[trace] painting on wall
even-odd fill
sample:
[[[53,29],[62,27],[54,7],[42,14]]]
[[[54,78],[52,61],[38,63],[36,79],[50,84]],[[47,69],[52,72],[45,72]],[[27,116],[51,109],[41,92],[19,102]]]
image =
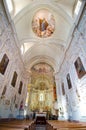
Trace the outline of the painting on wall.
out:
[[[39,10],[35,15],[32,22],[32,28],[33,30],[36,35],[42,38],[48,37],[52,35],[55,29],[55,23],[54,16],[46,9],[41,9],[43,10]]]
[[[65,95],[64,83],[62,83],[62,94]]]
[[[8,57],[5,53],[0,63],[0,73],[4,75],[6,69],[9,62],[9,61]]]
[[[32,71],[40,73],[53,73],[53,71],[54,71],[52,67],[46,63],[40,62],[42,63],[35,64],[31,69]]]
[[[75,66],[78,77],[78,78],[82,78],[86,73],[85,69],[80,58],[81,57],[78,57],[75,62],[74,64]]]
[[[11,84],[14,88],[16,83],[17,77],[18,76],[15,70],[13,77]]]
[[[56,83],[54,82],[53,92],[54,94],[54,99],[56,102],[57,98],[56,87]]]
[[[22,89],[23,84],[21,80],[20,83],[18,93],[21,94],[22,90]]]
[[[72,86],[69,73],[68,72],[66,79],[67,77],[68,88],[71,89],[72,87]]]

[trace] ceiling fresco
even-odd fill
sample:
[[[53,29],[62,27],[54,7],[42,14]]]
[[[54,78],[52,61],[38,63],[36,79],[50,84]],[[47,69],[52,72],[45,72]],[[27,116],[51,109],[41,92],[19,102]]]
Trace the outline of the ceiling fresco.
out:
[[[53,73],[53,71],[54,71],[52,67],[46,63],[41,63],[43,62],[39,63],[35,65],[31,68],[32,71],[40,73]]]
[[[44,38],[48,37],[52,35],[55,29],[55,20],[53,15],[46,9],[41,9],[43,10],[39,10],[35,15],[32,22],[32,26],[34,33],[38,36],[42,38]]]
[[[41,63],[43,62],[36,64],[31,68],[31,74],[32,72],[31,77],[31,84],[35,84],[33,85],[34,87],[34,89],[39,90],[45,90],[46,89],[47,90],[51,88],[51,85],[52,87],[54,82],[53,73],[54,71],[52,67],[46,63]]]

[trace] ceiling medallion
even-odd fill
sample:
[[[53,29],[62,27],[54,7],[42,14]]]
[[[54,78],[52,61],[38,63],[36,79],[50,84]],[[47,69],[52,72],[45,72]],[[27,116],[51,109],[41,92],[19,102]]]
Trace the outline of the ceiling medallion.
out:
[[[32,24],[32,28],[35,34],[40,37],[43,38],[44,38],[48,37],[52,35],[55,29],[55,20],[53,15],[46,9],[41,9],[43,10],[39,10],[35,15],[33,18]]]

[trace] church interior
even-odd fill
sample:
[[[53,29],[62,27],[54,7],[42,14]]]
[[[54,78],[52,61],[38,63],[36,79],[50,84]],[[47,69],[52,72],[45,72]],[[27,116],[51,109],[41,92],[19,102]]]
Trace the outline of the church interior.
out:
[[[86,130],[86,1],[84,0],[21,0],[0,0],[0,130]]]

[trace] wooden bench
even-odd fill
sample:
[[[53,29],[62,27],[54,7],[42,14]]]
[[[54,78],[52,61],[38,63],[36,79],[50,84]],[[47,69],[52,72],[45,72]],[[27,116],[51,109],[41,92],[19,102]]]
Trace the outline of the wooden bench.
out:
[[[13,121],[5,121],[0,123],[0,127],[14,128],[18,129],[16,128],[26,130],[31,130],[33,127],[32,128],[34,121],[30,121],[22,120],[15,120]]]
[[[25,130],[29,130],[29,126],[26,126],[22,125],[24,126],[20,125],[7,124],[4,125],[3,123],[1,126],[0,124],[0,128],[2,127],[7,128],[11,128],[21,130],[19,129]],[[1,130],[2,129],[0,129],[0,130]]]
[[[29,123],[27,124],[24,123],[26,122],[18,121],[10,121],[8,122],[2,122],[0,125],[0,127],[15,128],[26,130],[29,130]]]
[[[22,129],[18,128],[14,128],[4,127],[0,127],[0,130],[25,130],[21,128]]]
[[[72,128],[66,127],[68,128],[54,128],[51,130],[86,130],[86,128],[81,128],[83,127],[79,128]]]
[[[86,123],[79,122],[75,122],[63,121],[56,121],[58,120],[54,121],[56,120],[52,121],[54,120],[50,120],[46,122],[48,122],[48,124],[50,124],[53,128],[53,130],[86,130]]]

